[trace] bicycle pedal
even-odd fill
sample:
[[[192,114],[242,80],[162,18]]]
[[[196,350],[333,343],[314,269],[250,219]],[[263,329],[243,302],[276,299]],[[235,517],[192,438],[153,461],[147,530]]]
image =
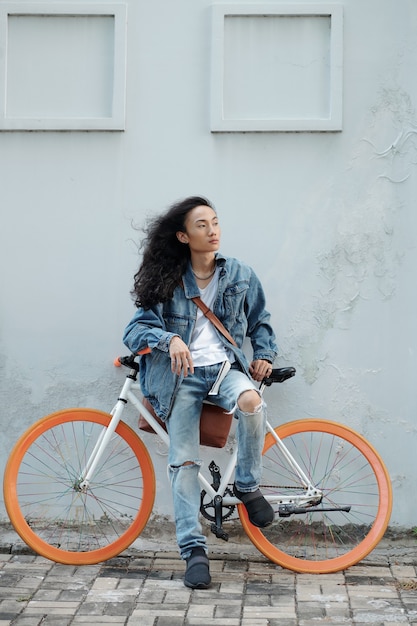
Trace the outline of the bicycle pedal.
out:
[[[221,527],[217,526],[216,524],[212,524],[211,527],[211,531],[216,537],[225,541],[228,541],[229,537],[228,533]]]

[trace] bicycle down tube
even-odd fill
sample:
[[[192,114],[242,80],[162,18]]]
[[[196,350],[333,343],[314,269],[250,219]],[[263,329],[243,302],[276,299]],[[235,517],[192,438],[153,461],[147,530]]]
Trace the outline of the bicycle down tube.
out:
[[[169,435],[159,424],[138,399],[132,390],[140,390],[139,384],[132,381],[128,387],[127,396],[128,399],[135,407],[147,420],[158,435],[159,435],[166,445],[169,445]],[[199,480],[201,486],[212,498],[217,495],[222,495],[225,493],[228,484],[235,468],[237,456],[237,452],[236,448],[233,452],[223,476],[218,491],[215,490],[205,477],[201,471],[199,473]],[[240,501],[235,497],[227,499],[234,501],[228,504],[238,504]]]

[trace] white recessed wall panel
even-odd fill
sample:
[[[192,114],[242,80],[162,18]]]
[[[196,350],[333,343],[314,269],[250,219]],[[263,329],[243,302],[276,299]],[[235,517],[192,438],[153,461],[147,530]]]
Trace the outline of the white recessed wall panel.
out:
[[[337,5],[237,5],[213,5],[212,68],[212,108],[211,131],[341,130],[342,116],[342,8]]]
[[[17,3],[0,6],[2,13],[1,25],[6,46],[1,75],[1,87],[3,91],[0,125],[3,130],[124,130],[125,88],[125,44],[126,10],[124,5],[107,5],[31,4]]]

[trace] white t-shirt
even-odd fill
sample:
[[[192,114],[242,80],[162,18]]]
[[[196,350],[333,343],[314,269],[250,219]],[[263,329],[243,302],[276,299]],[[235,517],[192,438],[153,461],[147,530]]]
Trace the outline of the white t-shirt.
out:
[[[189,347],[194,366],[197,367],[220,363],[228,359],[232,362],[234,361],[233,353],[226,348],[219,338],[212,323],[203,313],[198,307],[197,314],[196,324],[191,338],[191,342]],[[202,300],[208,307],[212,309],[217,292],[219,276],[219,269],[217,268],[213,277],[207,286],[203,289],[199,288],[200,296]]]

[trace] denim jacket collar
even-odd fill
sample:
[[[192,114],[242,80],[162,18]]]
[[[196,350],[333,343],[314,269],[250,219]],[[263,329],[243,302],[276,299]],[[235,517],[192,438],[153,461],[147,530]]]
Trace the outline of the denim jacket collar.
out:
[[[187,299],[191,299],[195,297],[199,297],[200,293],[192,271],[191,263],[190,261],[183,276],[183,284],[185,296]],[[226,258],[221,254],[217,253],[215,257],[217,267],[224,267],[226,262]]]

